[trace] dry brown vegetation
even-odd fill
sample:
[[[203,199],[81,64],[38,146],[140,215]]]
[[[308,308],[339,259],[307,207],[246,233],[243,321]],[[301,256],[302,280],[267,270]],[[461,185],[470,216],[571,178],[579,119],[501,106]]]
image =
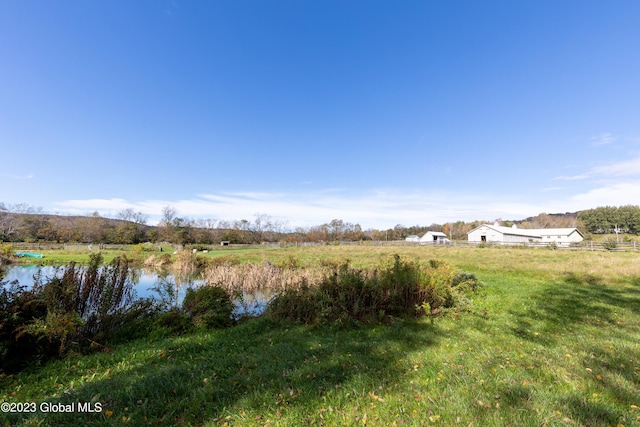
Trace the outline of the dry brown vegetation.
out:
[[[278,292],[291,289],[296,289],[304,283],[311,285],[319,283],[323,276],[323,270],[319,268],[281,269],[268,262],[262,263],[251,263],[235,265],[221,265],[208,268],[203,275],[208,284],[219,286],[230,292],[241,291],[245,293],[253,293],[257,291],[267,289],[274,292]]]

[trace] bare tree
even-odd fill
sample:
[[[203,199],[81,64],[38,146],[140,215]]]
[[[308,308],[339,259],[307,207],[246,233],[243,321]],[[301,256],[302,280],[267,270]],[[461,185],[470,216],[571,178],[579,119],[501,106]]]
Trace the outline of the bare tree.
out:
[[[18,228],[19,224],[19,217],[11,213],[4,203],[0,203],[0,239],[7,240],[11,240],[15,234]]]
[[[172,223],[177,214],[177,210],[173,207],[171,206],[167,206],[163,208],[162,213],[162,218],[159,223],[165,226],[166,226]]]
[[[135,214],[133,209],[131,208],[126,208],[117,213],[116,217],[119,219],[126,221],[132,221],[133,218]]]

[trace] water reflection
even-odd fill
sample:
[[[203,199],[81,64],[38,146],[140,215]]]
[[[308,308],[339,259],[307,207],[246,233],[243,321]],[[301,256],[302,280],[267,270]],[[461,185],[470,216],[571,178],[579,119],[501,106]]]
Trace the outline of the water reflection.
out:
[[[264,312],[268,304],[276,295],[275,291],[268,289],[261,290],[257,290],[252,293],[243,292],[240,294],[236,295],[236,302],[235,300],[236,308],[234,312],[236,319],[248,316],[256,316]]]
[[[184,275],[176,275],[169,269],[161,269],[157,270],[141,268],[129,268],[129,278],[135,284],[134,289],[138,298],[151,298],[165,301],[169,307],[179,307],[184,299],[187,289],[204,285],[207,282],[196,274]],[[5,269],[2,281],[27,287],[33,286],[36,277],[40,274],[43,280],[57,276],[61,277],[64,267],[44,266],[12,266]],[[236,308],[234,312],[235,317],[254,316],[261,314],[264,310],[268,302],[274,295],[273,291],[265,290],[259,290],[253,293],[244,293],[235,295]]]

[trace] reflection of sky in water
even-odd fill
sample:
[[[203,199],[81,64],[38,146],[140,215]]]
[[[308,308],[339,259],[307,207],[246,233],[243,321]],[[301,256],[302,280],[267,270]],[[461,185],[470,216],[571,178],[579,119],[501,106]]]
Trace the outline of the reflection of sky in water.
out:
[[[58,276],[62,274],[63,269],[50,266],[13,266],[5,269],[4,281],[12,282],[16,279],[19,284],[30,287],[34,281],[34,276],[40,271],[44,280],[48,277],[53,277],[57,270]],[[171,275],[167,275],[163,278],[156,273],[149,273],[142,270],[135,270],[132,279],[138,297],[142,298],[153,297],[157,297],[158,293],[153,290],[159,283],[165,282],[175,284],[175,278]],[[183,294],[181,300],[186,292],[186,286],[179,286],[180,291],[178,295]],[[202,281],[199,281],[200,283],[193,283],[198,286]]]
[[[133,269],[131,277],[138,298],[160,298],[160,293],[154,289],[161,287],[166,289],[168,285],[174,294],[177,287],[177,303],[180,304],[184,298],[188,287],[196,287],[204,284],[204,280],[193,280],[189,282],[180,283],[176,286],[174,274],[160,274],[139,269]],[[63,269],[50,266],[12,266],[5,269],[2,281],[10,283],[16,281],[21,285],[29,287],[34,284],[34,277],[39,271],[43,279],[54,276],[57,270],[58,275],[62,274]],[[273,297],[273,292],[266,291],[258,291],[254,294],[243,294],[242,300],[235,301],[236,308],[235,313],[236,317],[257,315],[264,311],[269,300]]]
[[[254,294],[243,293],[243,299],[235,301],[236,308],[234,312],[237,318],[244,316],[255,316],[260,314],[265,310],[268,303],[275,295],[272,291],[266,289],[262,290],[257,290]]]

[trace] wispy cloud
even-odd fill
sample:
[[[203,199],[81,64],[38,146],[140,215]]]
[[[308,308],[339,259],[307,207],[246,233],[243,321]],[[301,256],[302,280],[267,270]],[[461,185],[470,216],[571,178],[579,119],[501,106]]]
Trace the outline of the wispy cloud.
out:
[[[632,159],[601,166],[595,167],[591,170],[591,175],[611,176],[615,176],[619,177],[624,176],[640,176],[640,156]]]
[[[108,215],[115,212],[130,208],[136,209],[136,204],[128,202],[126,200],[119,198],[114,198],[110,199],[79,199],[62,201],[56,203],[65,213],[82,215],[91,212],[97,211],[104,215]]]
[[[580,180],[586,180],[577,194],[570,197],[565,200],[566,211],[574,211],[608,205],[615,206],[630,204],[637,204],[640,199],[640,156],[629,159],[596,166],[581,174],[570,176],[558,176],[555,180],[573,181]]]
[[[588,174],[577,174],[579,175],[565,176],[559,176],[554,178],[554,180],[572,181],[579,180],[583,180],[588,178],[592,175]]]
[[[597,136],[591,137],[591,142],[592,146],[599,146],[612,144],[616,139],[614,137],[612,133],[606,132],[608,133],[603,133]]]
[[[617,206],[631,204],[637,204],[640,199],[640,182],[621,182],[599,187],[571,197],[569,201],[570,205],[578,207],[577,209],[582,209],[601,206]]]
[[[627,177],[640,176],[640,157],[637,157],[627,160],[609,163],[609,164],[592,167],[588,172],[570,176],[559,176],[554,178],[554,180],[562,180],[567,181],[582,180],[590,178],[600,178],[623,177]]]
[[[24,175],[24,176],[8,174],[1,174],[0,172],[0,176],[6,177],[11,179],[20,180],[29,180],[34,178],[34,175],[32,174]]]
[[[107,199],[69,200],[56,204],[67,213],[83,214],[94,211],[114,213],[127,208],[142,212],[150,216],[150,224],[159,221],[164,206],[172,206],[178,211],[178,215],[193,218],[208,218],[222,220],[252,219],[259,213],[269,215],[293,228],[300,226],[304,227],[321,224],[337,219],[359,224],[366,228],[386,228],[400,224],[407,225],[443,223],[448,221],[505,218],[522,218],[542,212],[552,212],[557,207],[547,205],[543,206],[519,201],[517,197],[513,198],[492,194],[469,194],[433,191],[428,192],[391,189],[379,189],[361,193],[355,193],[345,190],[322,191],[298,193],[238,192],[200,195],[191,199],[173,200],[149,200],[133,202],[119,198]]]

